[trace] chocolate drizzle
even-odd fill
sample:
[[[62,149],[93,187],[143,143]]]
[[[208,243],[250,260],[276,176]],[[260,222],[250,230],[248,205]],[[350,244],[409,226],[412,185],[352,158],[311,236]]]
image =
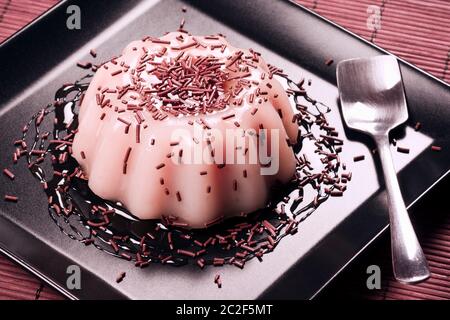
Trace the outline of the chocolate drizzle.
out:
[[[91,191],[80,167],[71,154],[71,145],[78,126],[77,110],[83,95],[89,84],[90,75],[73,84],[64,85],[56,92],[55,101],[36,113],[23,129],[21,139],[15,142],[17,148],[14,154],[14,160],[25,158],[29,170],[42,185],[47,196],[50,217],[64,234],[87,245],[92,245],[106,253],[134,262],[136,266],[144,267],[152,263],[179,265],[191,263],[203,268],[207,265],[221,266],[228,263],[242,268],[247,261],[255,257],[261,260],[264,254],[271,252],[284,237],[297,232],[298,225],[314,212],[317,207],[331,196],[342,195],[351,176],[349,172],[341,174],[342,168],[339,158],[342,140],[338,139],[336,130],[328,125],[325,115],[330,108],[308,97],[301,83],[297,84],[290,80],[281,72],[273,72],[287,81],[289,87],[287,91],[298,111],[294,119],[300,126],[298,142],[294,147],[298,159],[296,175],[288,185],[278,185],[273,188],[273,196],[267,207],[245,216],[215,221],[208,228],[200,230],[187,230],[172,217],[165,217],[161,220],[139,221],[119,203],[115,203],[100,198]],[[314,169],[306,154],[300,154],[304,143],[312,143],[323,165],[321,169]]]

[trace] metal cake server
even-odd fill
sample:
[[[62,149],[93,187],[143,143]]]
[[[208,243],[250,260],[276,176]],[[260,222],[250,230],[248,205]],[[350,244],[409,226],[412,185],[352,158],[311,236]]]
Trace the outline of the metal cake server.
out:
[[[369,134],[376,142],[381,160],[388,199],[391,239],[393,269],[395,278],[400,282],[409,283],[418,282],[427,279],[430,275],[428,264],[418,241],[410,220],[402,197],[390,151],[388,134],[390,130],[405,122],[408,118],[408,112],[402,80],[398,63],[396,57],[386,55],[371,58],[353,59],[340,62],[337,68],[337,79],[343,116],[346,124],[350,128]]]

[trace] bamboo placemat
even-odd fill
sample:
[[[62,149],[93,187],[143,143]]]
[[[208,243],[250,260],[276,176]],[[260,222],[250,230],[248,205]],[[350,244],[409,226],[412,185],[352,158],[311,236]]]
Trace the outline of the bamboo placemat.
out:
[[[450,82],[449,62],[450,58],[450,0],[318,0],[297,0],[310,9],[352,31],[370,41],[427,71],[441,79]],[[378,12],[379,14],[379,23],[373,23]]]
[[[376,44],[392,52],[443,80],[450,82],[449,62],[450,58],[450,0],[298,0],[298,2]],[[436,198],[444,204],[445,195],[443,190],[450,190],[449,181],[446,185],[423,201],[419,207],[415,208],[415,225],[419,232],[419,237],[432,269],[432,278],[418,285],[402,285],[393,280],[390,264],[389,239],[385,237],[379,241],[342,275],[319,297],[324,299],[343,298],[394,299],[450,299],[450,212],[436,209],[431,216],[427,211],[432,207],[436,207]],[[21,267],[0,255],[0,299],[64,299],[61,295],[50,288]],[[57,0],[0,0],[0,42],[30,22],[57,2]],[[365,286],[365,268],[370,264],[378,264],[383,272],[382,290],[369,291]]]

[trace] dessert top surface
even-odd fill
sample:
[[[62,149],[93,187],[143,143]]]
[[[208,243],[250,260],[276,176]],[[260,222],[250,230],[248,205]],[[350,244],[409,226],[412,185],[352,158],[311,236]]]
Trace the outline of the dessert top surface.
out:
[[[151,112],[153,120],[163,120],[169,117],[196,116],[216,113],[233,107],[257,103],[267,99],[268,94],[273,85],[273,74],[277,69],[266,64],[256,51],[232,47],[222,35],[204,36],[193,36],[184,32],[171,32],[159,38],[146,37],[141,40],[131,42],[123,51],[122,55],[114,58],[102,65],[95,75],[87,95],[95,96],[96,103],[103,109],[125,114],[140,112]]]

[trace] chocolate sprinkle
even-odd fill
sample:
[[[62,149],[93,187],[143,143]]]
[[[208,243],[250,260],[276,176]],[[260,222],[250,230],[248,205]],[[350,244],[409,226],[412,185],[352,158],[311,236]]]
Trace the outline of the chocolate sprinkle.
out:
[[[14,180],[15,179],[15,175],[8,169],[7,168],[3,169],[4,176],[5,174],[10,180]]]
[[[431,150],[436,151],[441,151],[442,149],[442,147],[434,145],[432,145],[431,148]]]
[[[122,272],[117,276],[116,281],[116,283],[119,283],[123,281],[126,276],[126,272]]]
[[[221,278],[219,274],[216,274],[214,278],[214,283],[217,284],[218,288],[221,288],[222,287],[222,283]]]
[[[18,197],[16,196],[9,195],[5,195],[4,198],[5,201],[14,202],[18,202]]]

